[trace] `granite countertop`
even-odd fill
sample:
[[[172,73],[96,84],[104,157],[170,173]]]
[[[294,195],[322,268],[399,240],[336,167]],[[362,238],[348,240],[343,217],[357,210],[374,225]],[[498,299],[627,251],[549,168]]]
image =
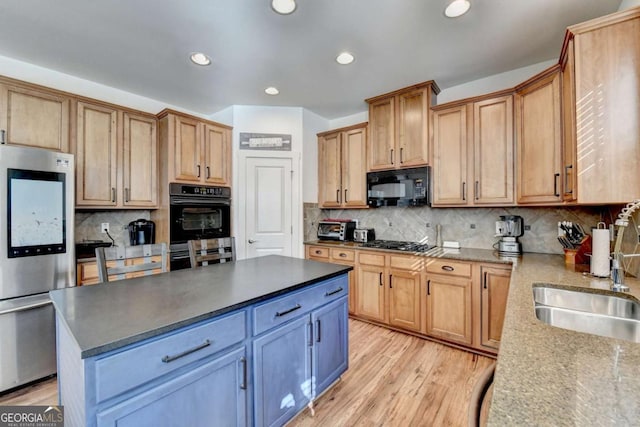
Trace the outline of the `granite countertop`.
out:
[[[610,280],[594,278],[564,264],[564,257],[557,255],[525,254],[513,267],[506,313],[494,382],[494,390],[488,422],[492,426],[515,425],[543,425],[566,426],[589,425],[638,425],[640,418],[640,344],[552,327],[538,320],[534,313],[532,285],[538,283],[561,285],[570,288],[590,288],[598,292],[609,293]],[[626,298],[640,299],[640,281],[628,277],[625,283],[631,287],[631,293],[621,295]]]
[[[152,337],[298,289],[317,281],[333,277],[349,271],[353,267],[272,255],[257,258],[193,269],[189,269],[90,286],[74,287],[51,291],[50,296],[58,316],[66,325],[80,347],[82,358],[90,357]]]

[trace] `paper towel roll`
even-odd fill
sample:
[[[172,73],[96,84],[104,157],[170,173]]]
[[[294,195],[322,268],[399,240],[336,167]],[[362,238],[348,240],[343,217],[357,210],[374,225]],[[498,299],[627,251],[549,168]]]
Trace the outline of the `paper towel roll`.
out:
[[[595,276],[602,277],[608,277],[610,273],[610,234],[608,229],[592,229],[592,253],[590,267],[590,273]]]

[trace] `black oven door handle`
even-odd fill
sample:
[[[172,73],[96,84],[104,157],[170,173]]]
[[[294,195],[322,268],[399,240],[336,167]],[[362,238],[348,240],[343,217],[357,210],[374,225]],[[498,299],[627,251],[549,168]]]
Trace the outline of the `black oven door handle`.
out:
[[[212,207],[221,206],[230,206],[231,202],[230,199],[221,198],[211,199],[194,199],[190,198],[186,199],[184,198],[180,198],[173,196],[170,200],[170,205],[177,206],[208,206]]]

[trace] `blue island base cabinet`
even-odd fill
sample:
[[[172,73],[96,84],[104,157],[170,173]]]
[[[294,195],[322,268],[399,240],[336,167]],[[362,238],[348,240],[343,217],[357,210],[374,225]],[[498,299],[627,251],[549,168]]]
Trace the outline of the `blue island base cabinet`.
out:
[[[153,427],[267,426],[282,426],[333,383],[348,368],[348,280],[346,272],[327,278],[318,279],[292,291],[284,292],[186,326],[115,348],[111,346],[104,351],[94,350],[84,354],[61,314],[56,315],[58,359],[58,377],[60,404],[65,406],[65,425],[69,427]]]

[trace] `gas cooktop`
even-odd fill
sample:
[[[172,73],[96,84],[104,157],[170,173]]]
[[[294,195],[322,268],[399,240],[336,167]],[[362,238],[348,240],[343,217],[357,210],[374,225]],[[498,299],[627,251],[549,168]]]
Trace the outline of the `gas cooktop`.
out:
[[[375,240],[363,243],[361,247],[368,248],[374,248],[394,250],[409,252],[425,252],[433,248],[433,245],[425,244],[417,242],[396,241],[388,240]]]

